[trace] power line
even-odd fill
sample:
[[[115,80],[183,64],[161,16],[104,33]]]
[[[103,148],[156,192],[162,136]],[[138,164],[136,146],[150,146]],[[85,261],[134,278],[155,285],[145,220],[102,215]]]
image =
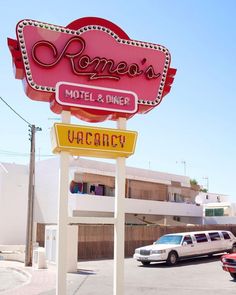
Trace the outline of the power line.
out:
[[[9,108],[22,120],[29,126],[29,133],[31,145],[30,152],[29,176],[28,195],[28,201],[27,218],[26,239],[25,260],[25,266],[32,266],[33,246],[33,233],[34,211],[34,201],[35,195],[34,191],[35,181],[35,135],[37,131],[43,130],[39,127],[34,126],[36,125],[30,123],[25,119],[16,111],[1,97],[0,98],[2,102],[4,102],[7,106]]]
[[[20,118],[31,127],[32,127],[32,124],[30,123],[25,119],[17,112],[1,97],[0,98],[4,104],[5,103],[19,118]]]
[[[12,157],[10,156],[15,157],[19,156],[22,157],[27,157],[31,154],[29,153],[23,153],[10,151],[0,150],[0,156]],[[35,156],[46,157],[54,157],[54,155],[52,154],[40,154],[35,153]]]

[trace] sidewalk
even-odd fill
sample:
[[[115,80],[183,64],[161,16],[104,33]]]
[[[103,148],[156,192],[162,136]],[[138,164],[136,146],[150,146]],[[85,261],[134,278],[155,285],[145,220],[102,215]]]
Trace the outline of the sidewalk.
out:
[[[17,271],[26,277],[25,281],[26,282],[20,285],[14,286],[15,282],[13,275],[8,275],[7,279],[9,280],[7,285],[12,288],[8,290],[1,289],[0,294],[9,295],[56,295],[56,265],[49,265],[47,269],[36,269],[32,267],[25,267],[23,263],[14,261],[10,261],[2,260],[0,263],[0,269],[7,269],[12,271]],[[79,289],[85,282],[89,276],[96,274],[96,270],[92,269],[88,269],[80,268],[87,262],[79,262],[78,265],[80,267],[76,273],[67,273],[67,295],[74,295],[80,293],[77,293]],[[1,281],[6,279],[6,276],[0,277],[0,284],[2,286],[6,285],[4,281]],[[96,287],[94,290],[94,286],[91,286],[91,294],[96,294]],[[97,267],[94,265],[95,269]]]

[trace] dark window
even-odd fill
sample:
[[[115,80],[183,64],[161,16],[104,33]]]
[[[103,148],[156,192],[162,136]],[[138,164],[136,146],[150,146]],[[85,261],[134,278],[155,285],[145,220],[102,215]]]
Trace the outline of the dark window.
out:
[[[205,209],[205,216],[214,216],[214,210],[212,209]]]
[[[213,209],[205,209],[205,216],[224,216],[224,208],[215,208]]]
[[[222,232],[223,236],[225,240],[230,239],[230,237],[228,233],[226,232]]]
[[[214,241],[221,240],[220,236],[218,232],[213,232],[209,233],[209,234],[211,241]]]
[[[180,217],[178,216],[173,216],[173,220],[180,222]]]
[[[215,209],[214,210],[214,216],[224,216],[224,208],[217,208]]]
[[[186,242],[188,244],[193,244],[192,239],[190,235],[188,235],[184,237],[183,242]]]
[[[207,242],[208,241],[206,235],[204,234],[196,234],[193,236],[195,236],[197,243]]]

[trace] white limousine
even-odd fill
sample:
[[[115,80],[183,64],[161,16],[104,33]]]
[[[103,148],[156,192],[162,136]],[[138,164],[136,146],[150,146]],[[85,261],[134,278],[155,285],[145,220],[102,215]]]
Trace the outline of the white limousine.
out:
[[[151,245],[146,246],[142,247],[136,249],[133,257],[144,265],[148,265],[152,262],[166,261],[167,265],[175,265],[178,260],[193,257],[205,255],[212,255],[217,253],[228,252],[236,252],[236,238],[230,231],[220,230],[212,230],[210,231],[200,231],[168,234],[161,237]]]

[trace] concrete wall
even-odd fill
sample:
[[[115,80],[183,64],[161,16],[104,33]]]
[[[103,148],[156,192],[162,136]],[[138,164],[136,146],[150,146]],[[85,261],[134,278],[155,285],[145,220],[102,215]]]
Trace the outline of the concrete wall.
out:
[[[125,213],[144,214],[157,215],[178,216],[195,217],[202,218],[202,207],[191,204],[179,203],[167,202],[144,200],[133,199],[125,198]],[[70,215],[74,209],[74,211],[78,210],[79,212],[75,214],[78,215],[80,211],[109,212],[114,212],[114,197],[93,196],[89,195],[80,195],[70,194],[69,201]]]
[[[195,201],[199,204],[204,204],[220,202],[228,202],[230,201],[230,197],[226,195],[212,193],[208,193],[200,192],[196,197]]]
[[[215,217],[204,217],[203,220],[203,224],[236,224],[236,216],[233,217],[229,216],[219,216]]]
[[[57,220],[58,195],[59,189],[59,158],[53,158],[53,159],[42,161],[36,163],[35,180],[35,221],[39,223],[55,223]]]
[[[9,244],[25,244],[26,238],[27,205],[28,203],[28,169],[26,166],[6,163],[1,163],[0,168],[0,244],[4,245]]]

